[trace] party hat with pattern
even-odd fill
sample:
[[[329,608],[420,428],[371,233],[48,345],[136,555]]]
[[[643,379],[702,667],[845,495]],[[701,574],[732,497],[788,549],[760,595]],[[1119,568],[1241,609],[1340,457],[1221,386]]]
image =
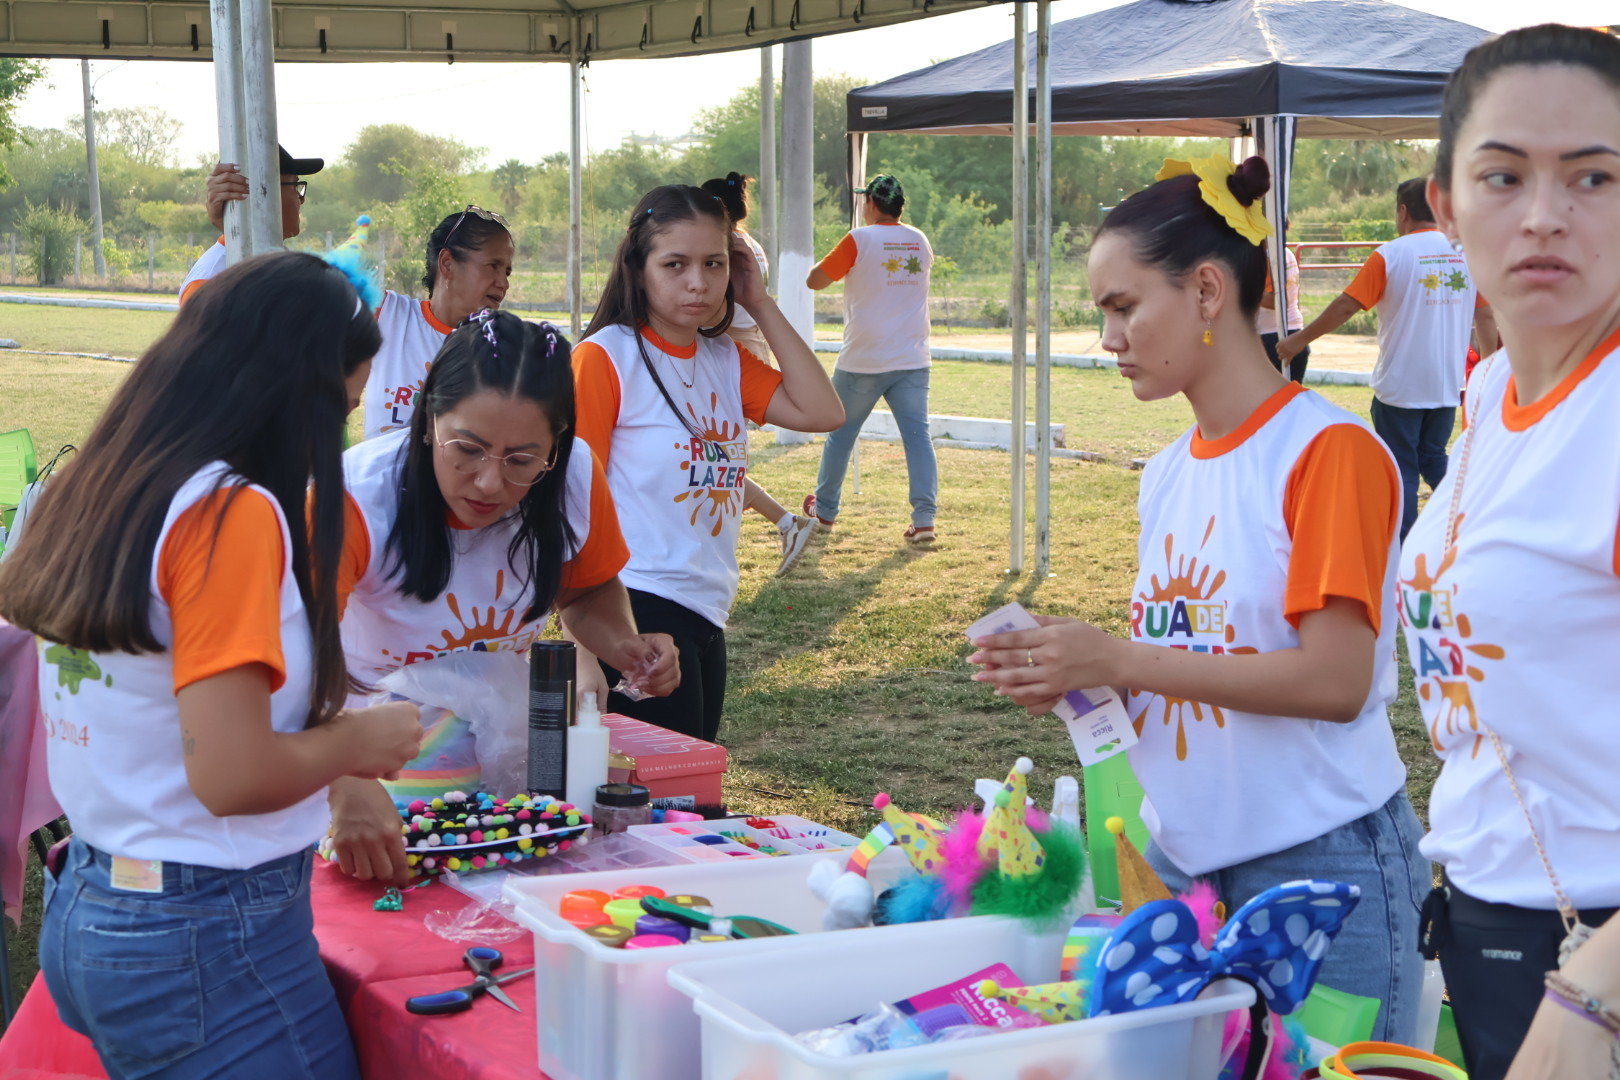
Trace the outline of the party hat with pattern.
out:
[[[1022,1009],[1051,1023],[1059,1023],[1085,1019],[1087,1015],[1086,1006],[1089,988],[1085,983],[1064,982],[1018,987],[1001,987],[993,980],[983,980],[976,989],[983,998],[997,998],[1008,1001]]]
[[[980,859],[997,858],[1002,877],[1019,878],[1038,873],[1044,863],[1044,849],[1026,824],[1027,791],[1025,778],[1034,766],[1028,757],[1019,757],[987,812],[977,848]]]
[[[379,269],[367,254],[371,221],[369,215],[359,215],[354,230],[346,240],[323,255],[326,261],[343,272],[357,291],[362,301],[374,312],[380,307],[383,297]]]
[[[885,823],[892,834],[894,844],[902,850],[918,873],[929,875],[940,873],[944,866],[941,845],[942,830],[938,823],[923,817],[906,813],[894,805],[886,793],[880,793],[874,798],[873,806],[882,813]]]
[[[1127,915],[1150,901],[1172,899],[1170,891],[1125,833],[1125,823],[1120,817],[1108,817],[1104,826],[1115,837],[1116,861],[1120,888],[1122,913]]]

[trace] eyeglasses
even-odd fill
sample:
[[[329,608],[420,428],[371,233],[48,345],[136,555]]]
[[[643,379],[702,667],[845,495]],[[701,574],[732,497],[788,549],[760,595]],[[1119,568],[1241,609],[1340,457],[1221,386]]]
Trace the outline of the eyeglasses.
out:
[[[308,184],[308,180],[297,180],[295,181],[282,181],[281,186],[290,186],[296,189],[296,194],[301,204],[306,199]]]
[[[447,463],[456,472],[470,475],[480,473],[486,463],[493,460],[499,463],[499,471],[504,481],[515,486],[529,487],[536,484],[556,466],[559,442],[554,442],[549,459],[542,459],[538,454],[519,452],[502,456],[490,454],[481,446],[467,440],[455,438],[440,440],[435,427],[434,441],[443,452]]]
[[[498,213],[484,209],[473,204],[468,204],[445,237],[445,245],[448,246],[450,240],[468,215],[471,214],[483,220],[498,224],[503,228],[509,228],[505,219]]]

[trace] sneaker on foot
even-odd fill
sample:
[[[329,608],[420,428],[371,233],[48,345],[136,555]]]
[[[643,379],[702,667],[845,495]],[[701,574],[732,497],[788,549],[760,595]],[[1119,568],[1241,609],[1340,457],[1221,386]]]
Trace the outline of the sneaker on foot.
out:
[[[933,543],[936,538],[934,525],[928,525],[920,526],[914,525],[907,528],[904,534],[905,539],[911,543],[916,544]]]
[[[815,531],[816,522],[814,518],[808,517],[793,516],[791,524],[788,528],[782,531],[782,556],[776,575],[780,577],[786,575],[805,552]]]
[[[802,503],[803,516],[814,520],[823,529],[833,529],[834,521],[826,519],[816,513],[817,500],[815,495],[812,493],[805,496]]]

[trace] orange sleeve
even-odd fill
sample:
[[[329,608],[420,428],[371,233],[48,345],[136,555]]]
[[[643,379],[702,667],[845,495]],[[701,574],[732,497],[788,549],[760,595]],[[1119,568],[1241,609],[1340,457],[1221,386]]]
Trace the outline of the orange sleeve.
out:
[[[609,459],[611,448],[611,434],[617,423],[621,399],[621,391],[617,372],[610,357],[604,349],[591,341],[574,346],[571,356],[575,380],[575,434],[588,443],[601,463],[605,464]]]
[[[210,279],[206,278],[201,278],[191,282],[185,286],[180,295],[179,304],[182,305],[194,294],[196,290],[206,283]]]
[[[838,281],[845,277],[853,267],[857,256],[857,246],[852,234],[846,234],[833,251],[820,262],[819,267],[832,281]]]
[[[1328,597],[1342,597],[1363,604],[1375,633],[1380,629],[1388,557],[1401,512],[1400,480],[1392,459],[1374,434],[1357,424],[1345,423],[1329,427],[1311,441],[1292,469],[1286,486],[1284,511],[1292,542],[1283,613],[1296,628],[1302,615],[1324,608]]]
[[[564,564],[561,583],[564,588],[586,589],[606,582],[619,573],[628,562],[628,548],[621,531],[612,495],[600,459],[592,452],[591,490],[589,508],[589,532],[584,545],[575,557]]]
[[[1387,281],[1387,270],[1384,258],[1380,252],[1375,251],[1367,260],[1349,285],[1344,289],[1344,293],[1359,303],[1365,311],[1373,308],[1383,296]]]
[[[339,561],[337,602],[340,615],[345,611],[347,601],[359,581],[364,575],[370,563],[372,554],[369,528],[357,503],[346,491],[344,497],[343,545]]]
[[[158,561],[157,578],[160,593],[170,609],[173,634],[171,649],[175,692],[202,680],[239,667],[260,663],[270,671],[272,692],[284,684],[286,672],[282,649],[280,595],[285,558],[281,526],[273,503],[258,491],[226,489],[210,495],[182,513],[165,539]]]
[[[783,380],[781,372],[764,363],[745,347],[738,345],[740,365],[741,394],[745,418],[757,424],[764,424],[766,412],[773,397]]]

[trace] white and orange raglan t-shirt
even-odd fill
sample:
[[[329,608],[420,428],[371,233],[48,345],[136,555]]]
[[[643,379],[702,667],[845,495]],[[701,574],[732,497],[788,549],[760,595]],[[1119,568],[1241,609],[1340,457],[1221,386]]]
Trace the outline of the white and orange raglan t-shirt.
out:
[[[190,267],[179,292],[179,303],[184,304],[203,283],[222,272],[226,267],[226,252],[225,239],[222,235],[215,244],[208,247]]]
[[[1416,409],[1454,407],[1459,403],[1476,306],[1482,306],[1464,258],[1438,229],[1417,230],[1377,248],[1344,291],[1366,309],[1377,308],[1379,353],[1370,382],[1376,398],[1387,405]]]
[[[1395,462],[1365,422],[1295,383],[1277,391],[1234,432],[1216,441],[1203,440],[1195,427],[1149,461],[1141,481],[1139,569],[1132,598],[1131,629],[1133,641],[1200,652],[1240,654],[1297,648],[1299,619],[1337,596],[1362,604],[1377,635],[1373,681],[1361,714],[1349,724],[1256,714],[1131,689],[1127,705],[1141,739],[1128,753],[1146,794],[1141,815],[1160,848],[1188,875],[1205,874],[1312,840],[1380,808],[1403,786],[1405,775],[1385,708],[1397,696],[1394,627],[1384,601],[1393,594],[1400,495]]]
[[[329,817],[324,789],[285,809],[263,814],[217,817],[196,798],[186,777],[177,694],[188,686],[238,668],[257,665],[270,677],[270,724],[276,732],[297,732],[307,727],[313,668],[311,634],[291,563],[291,538],[283,511],[267,491],[230,475],[227,465],[217,462],[198,471],[173,496],[156,544],[150,572],[150,629],[165,651],[148,654],[87,652],[42,640],[39,644],[40,697],[52,791],[85,843],[114,856],[241,870],[309,848],[324,833]]]
[[[927,237],[917,228],[899,222],[863,226],[848,233],[818,267],[834,281],[844,280],[844,337],[836,368],[853,373],[877,373],[930,367],[928,300],[933,253]]]
[[[339,593],[344,605],[341,633],[350,673],[367,684],[404,665],[466,651],[526,651],[543,632],[545,619],[524,620],[532,595],[527,566],[512,566],[508,550],[517,528],[515,514],[481,529],[465,529],[451,516],[452,565],[446,590],[430,603],[402,594],[387,543],[398,513],[403,455],[409,431],[398,430],[357,445],[343,454],[346,489],[345,540],[339,575]],[[606,478],[587,445],[576,438],[571,449],[565,491],[566,514],[575,539],[563,565],[562,587],[584,589],[610,581],[625,564],[626,552]]]
[[[445,339],[455,329],[435,318],[427,301],[409,298],[388,289],[376,314],[383,342],[372,362],[364,393],[364,439],[402,428],[408,428],[427,374]]]
[[[1557,906],[1528,824],[1486,732],[1498,734],[1551,865],[1576,908],[1620,906],[1620,492],[1620,459],[1614,427],[1620,414],[1620,332],[1599,346],[1557,386],[1532,404],[1521,406],[1505,350],[1476,368],[1467,394],[1471,444],[1454,446],[1451,468],[1406,539],[1402,552],[1398,600],[1421,711],[1443,767],[1430,795],[1430,830],[1420,850],[1444,866],[1452,883],[1478,899],[1544,910]],[[1454,547],[1443,548],[1456,483],[1462,482]]]
[[[647,357],[690,428],[671,409],[645,367],[634,330],[612,325],[585,339],[573,349],[577,431],[603,461],[629,549],[629,562],[619,577],[627,587],[670,599],[723,629],[735,598],[739,577],[736,555],[748,461],[747,420],[760,425],[783,376],[724,335],[712,339],[699,335],[690,347],[677,347],[644,326],[640,334]]]

